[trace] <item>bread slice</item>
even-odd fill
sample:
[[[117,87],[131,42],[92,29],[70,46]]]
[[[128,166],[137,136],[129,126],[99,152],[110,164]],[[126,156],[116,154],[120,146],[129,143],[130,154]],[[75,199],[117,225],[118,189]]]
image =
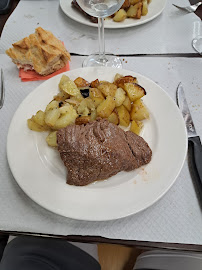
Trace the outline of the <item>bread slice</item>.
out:
[[[23,68],[26,70],[31,69],[35,70],[39,74],[45,76],[50,74],[60,69],[66,65],[68,60],[70,60],[70,55],[60,40],[57,39],[51,32],[43,29],[44,28],[38,27],[35,31],[35,33],[30,35],[19,41],[13,44],[12,43],[13,47],[7,50],[6,49],[6,53],[19,68]]]

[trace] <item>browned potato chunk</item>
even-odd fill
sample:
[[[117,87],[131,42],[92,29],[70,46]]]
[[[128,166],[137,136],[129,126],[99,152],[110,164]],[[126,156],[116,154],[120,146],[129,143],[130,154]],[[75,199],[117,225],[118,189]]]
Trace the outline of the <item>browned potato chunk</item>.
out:
[[[135,4],[133,6],[133,3],[127,11],[127,17],[132,18],[140,19],[139,18],[141,17],[142,11],[142,4],[143,6],[142,2],[139,2]]]
[[[91,112],[90,119],[91,121],[96,120],[97,116],[97,111],[95,110]]]
[[[117,86],[116,85],[112,83],[106,82],[103,81],[98,87],[98,89],[102,92],[105,97],[109,96],[114,97],[117,89]]]
[[[76,126],[77,125],[87,124],[91,119],[91,117],[89,116],[80,116],[82,117],[78,117],[75,122]]]
[[[114,109],[115,107],[115,101],[113,97],[109,96],[107,96],[105,100],[101,102],[97,108],[97,116],[100,117],[104,118],[108,118]]]
[[[122,105],[125,99],[126,93],[122,88],[117,88],[117,90],[115,94],[115,99],[116,107],[118,107]]]
[[[127,12],[127,17],[132,18],[136,18],[138,9],[138,4],[134,4],[136,5],[131,5]]]
[[[147,15],[148,11],[148,5],[147,0],[143,0],[142,12],[142,16],[143,16]]]
[[[123,104],[130,113],[131,110],[131,101],[128,96],[126,96],[124,101]]]
[[[114,17],[113,18],[114,21],[116,22],[120,22],[126,19],[127,15],[126,11],[123,9],[119,9],[116,13]]]
[[[114,112],[112,112],[108,118],[108,121],[116,125],[120,124],[119,123],[119,119],[116,113]]]
[[[124,86],[124,90],[126,91],[129,98],[129,99],[133,102],[138,99],[139,99],[145,95],[146,95],[146,92],[144,88],[137,84],[133,83],[125,83]]]
[[[59,108],[59,102],[55,100],[51,101],[46,107],[45,112],[49,110],[55,109]]]
[[[136,120],[140,121],[146,119],[150,118],[149,117],[149,113],[146,107],[140,99],[136,101],[135,101],[132,106],[131,115],[130,113],[131,119],[132,120]]]
[[[86,87],[90,86],[90,83],[81,77],[79,77],[75,79],[74,82],[78,88]]]
[[[143,123],[142,122],[133,120],[131,123],[130,131],[131,131],[136,134],[139,135],[142,128],[143,127]]]
[[[130,4],[133,5],[134,5],[141,1],[142,0],[130,0]]]
[[[92,81],[90,85],[92,88],[97,88],[98,87],[100,83],[98,79],[97,79],[93,81]]]
[[[136,5],[138,5],[137,16],[136,14],[136,19],[140,19],[142,15],[142,10],[143,4],[144,3],[140,2]]]
[[[114,78],[114,84],[117,84],[115,83],[116,81],[117,80],[123,77],[124,76],[120,74],[118,73],[117,73]]]
[[[51,132],[46,138],[46,141],[48,145],[52,147],[56,147],[57,145],[57,134],[56,136],[57,131],[55,131]]]
[[[126,9],[130,7],[130,0],[125,0],[121,8],[124,9]]]
[[[29,129],[35,131],[40,132],[49,130],[49,127],[48,129],[47,125],[42,126],[35,122],[33,118],[33,115],[32,118],[27,120],[27,122]]]
[[[74,124],[76,119],[78,116],[78,115],[75,109],[71,105],[67,104],[66,105],[60,108],[59,109],[60,113],[60,117],[57,120],[53,128],[55,130],[57,130],[65,127],[71,124]]]
[[[36,114],[36,115],[33,116],[33,121],[38,124],[42,126],[46,125],[45,122],[45,113],[43,111],[39,110]]]
[[[64,101],[70,97],[71,96],[63,91],[62,91],[60,92],[56,95],[54,96],[54,100],[59,101]]]
[[[89,92],[89,96],[92,100],[93,101],[96,108],[97,108],[97,107],[104,99],[104,97],[102,93],[99,89],[95,88],[90,88]]]
[[[137,83],[137,79],[135,77],[128,75],[130,76],[126,76],[116,79],[115,81],[115,85],[116,83],[117,87],[124,88],[124,83]]]
[[[127,127],[130,123],[130,115],[127,109],[122,105],[119,107],[117,107],[119,122],[120,125],[123,126]]]
[[[59,119],[60,115],[60,112],[58,108],[50,110],[49,110],[45,112],[45,122],[48,126],[53,127],[58,119]]]

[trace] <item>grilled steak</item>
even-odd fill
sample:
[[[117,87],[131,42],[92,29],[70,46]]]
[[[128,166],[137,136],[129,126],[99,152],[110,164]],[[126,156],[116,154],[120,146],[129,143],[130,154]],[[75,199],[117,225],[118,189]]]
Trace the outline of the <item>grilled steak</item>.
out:
[[[76,0],[74,0],[70,3],[73,5],[71,6],[75,8],[88,18],[89,18],[91,22],[96,23],[98,23],[98,18],[92,16],[86,13],[78,4]]]
[[[86,185],[96,180],[101,180],[106,179],[116,174],[121,171],[130,171],[135,169],[150,162],[152,154],[152,152],[148,145],[143,138],[129,131],[125,132],[119,127],[111,123],[104,119],[97,119],[99,120],[90,122],[85,125],[71,125],[58,131],[57,136],[58,150],[68,172],[67,183],[71,185],[82,186]]]

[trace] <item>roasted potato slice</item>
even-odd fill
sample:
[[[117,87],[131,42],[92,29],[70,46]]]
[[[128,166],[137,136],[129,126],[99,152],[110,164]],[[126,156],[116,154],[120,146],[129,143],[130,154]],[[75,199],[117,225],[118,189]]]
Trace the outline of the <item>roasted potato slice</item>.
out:
[[[54,100],[50,102],[46,107],[45,112],[49,111],[50,110],[59,108],[59,101]]]
[[[128,96],[126,96],[124,101],[123,104],[130,113],[131,110],[131,101]]]
[[[59,92],[58,94],[54,96],[54,100],[61,102],[59,101],[64,101],[70,97],[71,96],[63,91]]]
[[[55,130],[57,130],[65,127],[71,124],[74,124],[76,119],[78,116],[77,112],[76,111],[73,107],[72,105],[66,104],[66,105],[60,108],[59,109],[60,113],[60,117],[57,120],[53,128]]]
[[[118,73],[117,73],[114,78],[114,84],[117,84],[115,83],[116,81],[117,80],[123,77],[124,76],[120,74]]]
[[[141,1],[142,0],[130,0],[130,4],[133,5],[134,5]]]
[[[69,99],[65,100],[65,102],[75,107],[78,107],[81,101],[82,100],[78,100],[76,97],[72,97]]]
[[[141,130],[143,126],[143,123],[140,121],[133,120],[131,123],[130,130],[131,131],[136,134],[139,135]]]
[[[35,131],[40,132],[47,131],[49,130],[49,126],[48,128],[47,125],[42,126],[35,122],[33,118],[33,115],[32,118],[27,120],[27,122],[29,129]]]
[[[97,111],[95,109],[93,112],[92,110],[90,117],[91,121],[96,120],[97,116]]]
[[[149,117],[149,113],[146,107],[141,100],[140,98],[139,100],[135,101],[132,106],[132,109],[130,115],[131,120],[142,121],[140,120],[148,119]]]
[[[130,0],[125,0],[122,6],[121,7],[122,9],[126,9],[130,7]]]
[[[100,117],[104,118],[108,118],[114,109],[115,107],[115,101],[113,97],[109,96],[107,96],[105,100],[101,102],[97,108],[97,116]]]
[[[57,131],[55,131],[51,132],[46,138],[46,141],[49,146],[53,147],[57,147],[57,134],[56,136]]]
[[[114,84],[118,86],[116,87],[124,88],[124,83],[137,83],[137,79],[135,77],[128,75],[130,76],[127,76],[121,77],[115,80]]]
[[[104,82],[101,82],[99,86],[98,87],[98,88],[106,98],[108,96],[114,97],[117,89],[117,86],[115,84],[108,82],[102,81]]]
[[[76,84],[65,75],[63,75],[60,81],[59,85],[59,89],[62,91],[63,91],[71,96],[74,96],[78,98],[83,99],[82,95],[81,94],[79,89],[78,89]]]
[[[142,12],[142,16],[143,16],[147,15],[148,11],[148,5],[147,0],[143,0]]]
[[[120,22],[126,19],[127,15],[126,11],[123,9],[119,9],[115,14],[114,18],[113,16],[113,21],[118,22]]]
[[[122,105],[124,101],[126,96],[126,92],[121,88],[117,88],[115,95],[115,99],[116,107],[118,107]]]
[[[92,88],[97,88],[98,87],[100,83],[98,79],[97,79],[93,81],[92,81],[90,85]]]
[[[86,98],[85,100],[84,98],[78,107],[77,110],[78,114],[84,116],[88,116],[90,113],[91,112],[95,110],[95,105],[92,99],[90,98]]]
[[[33,121],[38,124],[42,126],[46,125],[45,120],[45,113],[43,111],[39,110],[36,114],[36,115],[33,116]]]
[[[108,121],[116,125],[120,124],[119,123],[119,120],[118,115],[114,112],[112,112],[108,118]]]
[[[131,5],[127,11],[127,17],[130,18],[136,18],[138,10],[138,4],[134,4],[136,5]]]
[[[142,10],[143,4],[144,3],[140,2],[136,5],[138,5],[138,11],[137,9],[136,19],[140,19],[142,15]]]
[[[97,107],[104,99],[104,97],[102,93],[99,89],[95,88],[90,88],[89,96],[92,100],[93,101],[96,108],[97,108]]]
[[[78,125],[87,124],[91,119],[91,117],[89,116],[80,116],[82,117],[78,117],[75,121],[75,124]]]
[[[83,78],[81,77],[79,77],[75,79],[74,82],[78,88],[86,87],[90,86],[90,83]]]
[[[138,99],[142,98],[142,97],[147,94],[146,93],[145,89],[139,85],[135,83],[125,83],[124,86],[124,90],[126,91],[129,98],[132,102],[133,102]]]
[[[122,126],[128,127],[128,126],[130,123],[130,115],[127,109],[122,105],[121,106],[116,108],[118,113],[119,123]]]
[[[64,88],[67,81],[71,80],[70,79],[68,76],[64,75],[62,75],[62,76],[59,83],[59,90],[62,91],[63,91]]]
[[[46,111],[45,114],[45,122],[48,126],[52,128],[52,126],[53,128],[55,124],[57,120],[58,120],[60,116],[60,112],[58,108],[54,108],[54,109]]]

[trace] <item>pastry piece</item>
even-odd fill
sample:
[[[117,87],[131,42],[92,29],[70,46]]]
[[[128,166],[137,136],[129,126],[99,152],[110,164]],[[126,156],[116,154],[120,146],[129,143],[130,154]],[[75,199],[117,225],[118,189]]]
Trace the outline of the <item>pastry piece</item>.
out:
[[[24,70],[35,70],[39,74],[45,76],[50,74],[60,69],[66,65],[68,60],[70,60],[70,55],[60,40],[57,39],[51,32],[43,29],[39,26],[35,31],[35,33],[30,35],[19,41],[13,44],[12,43],[13,47],[7,50],[6,49],[6,54],[11,57],[12,61],[20,68],[24,68]]]

